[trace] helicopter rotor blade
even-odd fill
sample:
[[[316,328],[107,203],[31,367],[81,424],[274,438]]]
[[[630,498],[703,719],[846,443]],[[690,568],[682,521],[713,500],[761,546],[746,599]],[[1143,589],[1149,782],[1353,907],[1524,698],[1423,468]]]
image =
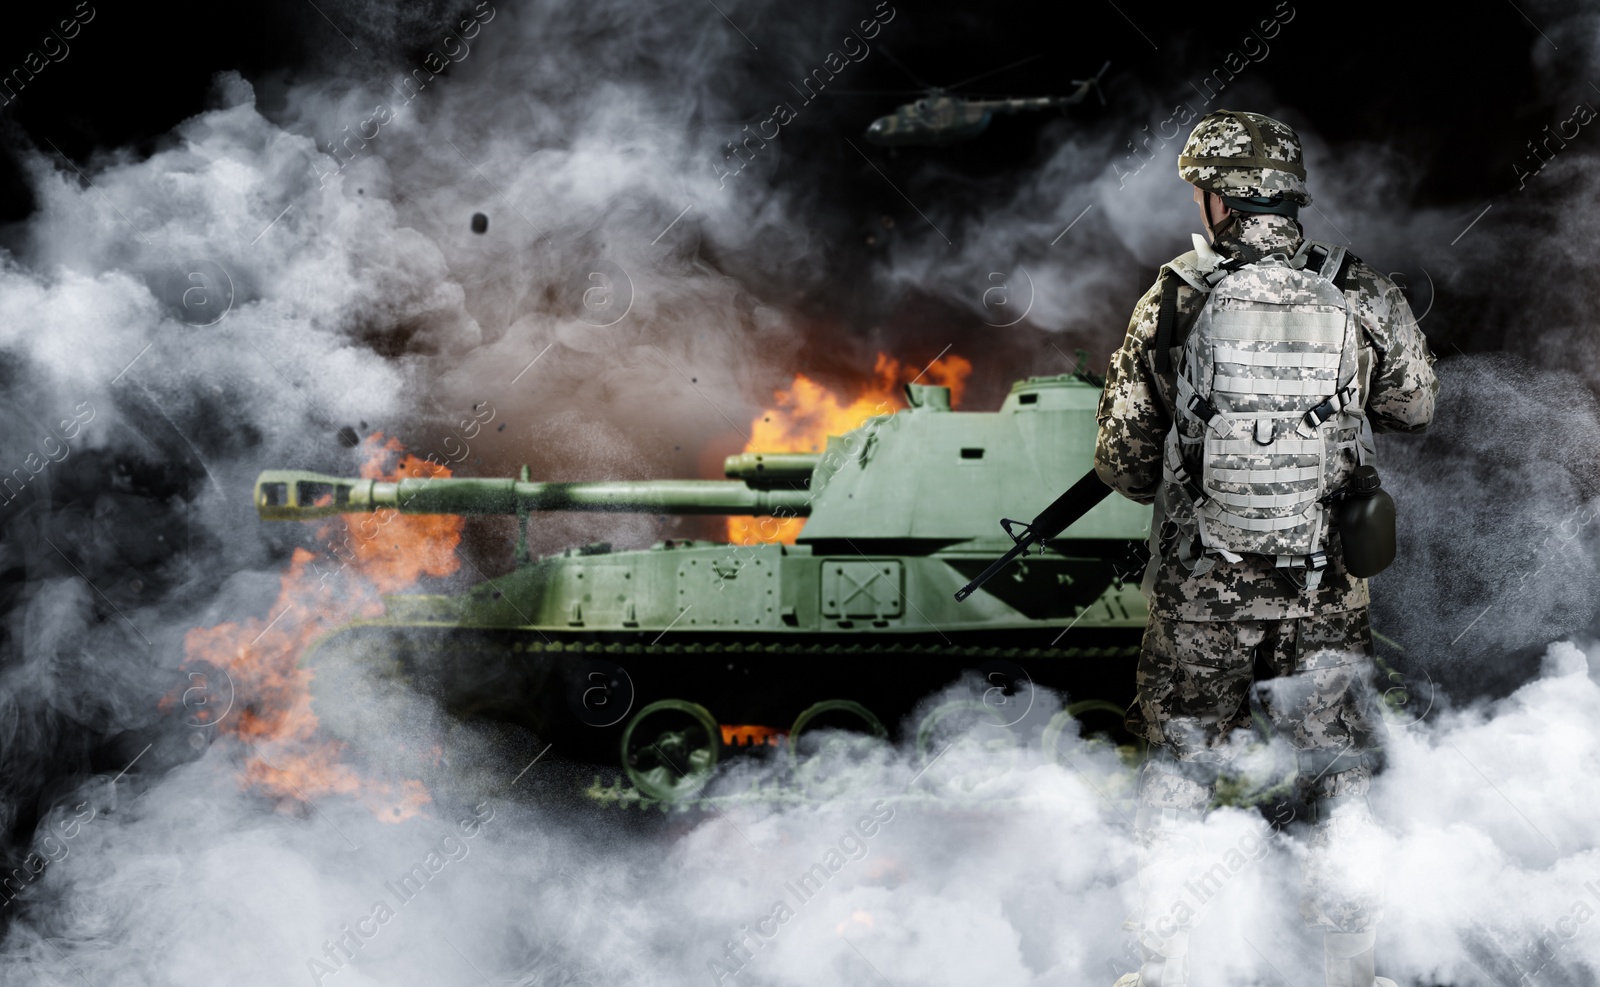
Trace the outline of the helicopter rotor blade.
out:
[[[1092,78],[1083,81],[1082,85],[1093,89],[1103,107],[1106,105],[1106,100],[1100,84],[1102,78],[1108,69],[1110,64],[1109,60],[1103,64],[1101,68]]]
[[[993,69],[945,87],[945,90],[950,91],[987,77],[997,74],[1041,58],[1043,53],[1039,53],[998,68]]]
[[[939,88],[931,85],[914,73],[898,59],[886,45],[880,44],[879,48],[894,65],[916,85],[925,90],[933,90]]]
[[[1077,105],[1085,100],[1092,89],[1102,105],[1107,105],[1103,90],[1100,85],[1100,80],[1109,67],[1109,60],[1102,67],[1093,78],[1070,80],[1075,89],[1068,95],[1058,98],[1057,105],[1064,108]]]

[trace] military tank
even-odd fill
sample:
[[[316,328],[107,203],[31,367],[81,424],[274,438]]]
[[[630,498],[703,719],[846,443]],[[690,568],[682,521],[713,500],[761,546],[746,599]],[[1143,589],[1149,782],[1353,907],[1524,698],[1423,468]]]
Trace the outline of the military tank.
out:
[[[1031,516],[1091,467],[1100,382],[1082,373],[1017,381],[997,412],[952,411],[948,387],[907,384],[907,408],[830,439],[822,453],[748,452],[727,458],[725,480],[538,482],[522,478],[344,479],[299,471],[267,470],[256,480],[255,503],[263,520],[302,520],[387,509],[412,514],[514,514],[521,528],[515,569],[454,595],[387,595],[384,614],[324,634],[302,658],[315,670],[313,708],[335,734],[361,732],[359,695],[371,695],[371,681],[404,681],[439,698],[452,713],[515,723],[556,745],[566,757],[617,770],[645,797],[669,801],[694,793],[719,759],[736,749],[798,749],[803,738],[825,727],[885,736],[926,696],[970,671],[999,694],[1042,685],[1066,693],[1072,718],[1097,717],[1114,732],[1133,691],[1133,663],[1148,610],[1137,586],[1150,510],[1121,498],[1107,498],[1038,554],[1026,557],[960,604],[953,593],[1013,546],[998,519]],[[674,539],[629,552],[594,544],[535,559],[526,552],[526,526],[546,510],[805,518],[795,543],[732,544]],[[952,710],[927,711],[915,728],[921,743]],[[1063,714],[1045,732],[1069,727]]]

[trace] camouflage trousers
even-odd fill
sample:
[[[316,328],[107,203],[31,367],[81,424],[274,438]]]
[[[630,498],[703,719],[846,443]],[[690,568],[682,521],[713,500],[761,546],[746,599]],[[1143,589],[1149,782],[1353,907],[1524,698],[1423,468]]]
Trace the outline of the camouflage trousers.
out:
[[[1141,922],[1148,945],[1155,949],[1154,922],[1186,930],[1201,910],[1198,904],[1173,916],[1172,900],[1207,860],[1196,823],[1215,798],[1218,779],[1238,770],[1244,751],[1261,748],[1250,701],[1253,697],[1268,730],[1294,750],[1297,787],[1303,803],[1316,808],[1303,862],[1301,913],[1308,925],[1344,932],[1363,932],[1375,926],[1382,909],[1376,827],[1365,800],[1371,777],[1371,754],[1381,749],[1385,732],[1374,695],[1371,634],[1365,608],[1305,618],[1276,620],[1184,621],[1151,614],[1137,671],[1137,700],[1128,717],[1129,728],[1152,746],[1139,780]]]

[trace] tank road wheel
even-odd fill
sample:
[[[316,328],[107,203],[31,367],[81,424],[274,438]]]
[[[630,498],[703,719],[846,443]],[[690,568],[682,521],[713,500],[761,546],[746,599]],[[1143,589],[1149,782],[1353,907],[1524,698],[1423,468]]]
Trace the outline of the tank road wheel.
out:
[[[720,733],[717,721],[703,706],[683,700],[668,699],[649,704],[635,714],[625,727],[621,740],[622,765],[627,776],[643,795],[665,802],[679,802],[695,797],[710,779],[718,758]]]
[[[925,773],[920,778],[926,780],[935,761],[949,758],[956,765],[980,758],[984,766],[958,775],[959,768],[945,768],[945,777],[954,779],[953,783],[963,790],[969,790],[1015,765],[1020,749],[1008,721],[997,709],[982,701],[966,699],[942,704],[923,717],[917,730],[915,751]]]
[[[813,730],[812,736],[804,738],[809,741],[816,737],[816,731],[827,730],[867,734],[878,740],[885,739],[889,733],[876,716],[864,706],[856,701],[835,699],[819,702],[804,710],[795,720],[789,731],[789,750],[791,761],[798,759],[801,740],[806,729]]]
[[[788,750],[790,763],[802,788],[819,798],[838,793],[829,790],[848,783],[851,766],[861,764],[871,749],[887,738],[888,731],[871,711],[857,701],[834,699],[816,703],[799,714],[789,731]]]
[[[1091,749],[1100,748],[1108,742],[1106,738],[1120,730],[1127,713],[1125,708],[1105,700],[1084,700],[1067,705],[1049,721],[1042,734],[1042,749],[1047,759],[1059,764],[1066,763],[1061,740],[1070,728],[1081,733],[1086,723],[1092,731],[1088,742]],[[1131,750],[1142,752],[1147,745],[1137,738]]]

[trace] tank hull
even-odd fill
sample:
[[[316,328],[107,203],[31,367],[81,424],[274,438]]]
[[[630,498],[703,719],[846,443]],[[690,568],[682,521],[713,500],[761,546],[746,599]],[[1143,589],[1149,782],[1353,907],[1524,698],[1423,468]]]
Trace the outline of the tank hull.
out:
[[[1136,628],[1104,628],[1073,634],[1055,646],[1035,628],[888,635],[799,633],[777,639],[767,633],[586,633],[376,621],[348,625],[322,638],[304,659],[313,672],[313,709],[325,731],[359,749],[365,737],[386,735],[370,728],[384,705],[374,695],[424,697],[452,720],[491,721],[527,731],[561,760],[589,766],[609,779],[620,772],[625,725],[642,709],[664,700],[685,700],[703,707],[728,734],[717,738],[721,758],[747,747],[786,746],[797,717],[818,703],[843,700],[862,704],[897,742],[913,737],[920,700],[967,676],[986,686],[1002,681],[1007,688],[1047,688],[1073,702],[1093,699],[1120,710],[1130,704],[1141,631]],[[1101,715],[1086,723],[1095,730],[1128,742],[1117,716]],[[396,709],[388,715],[403,720],[411,715]]]

